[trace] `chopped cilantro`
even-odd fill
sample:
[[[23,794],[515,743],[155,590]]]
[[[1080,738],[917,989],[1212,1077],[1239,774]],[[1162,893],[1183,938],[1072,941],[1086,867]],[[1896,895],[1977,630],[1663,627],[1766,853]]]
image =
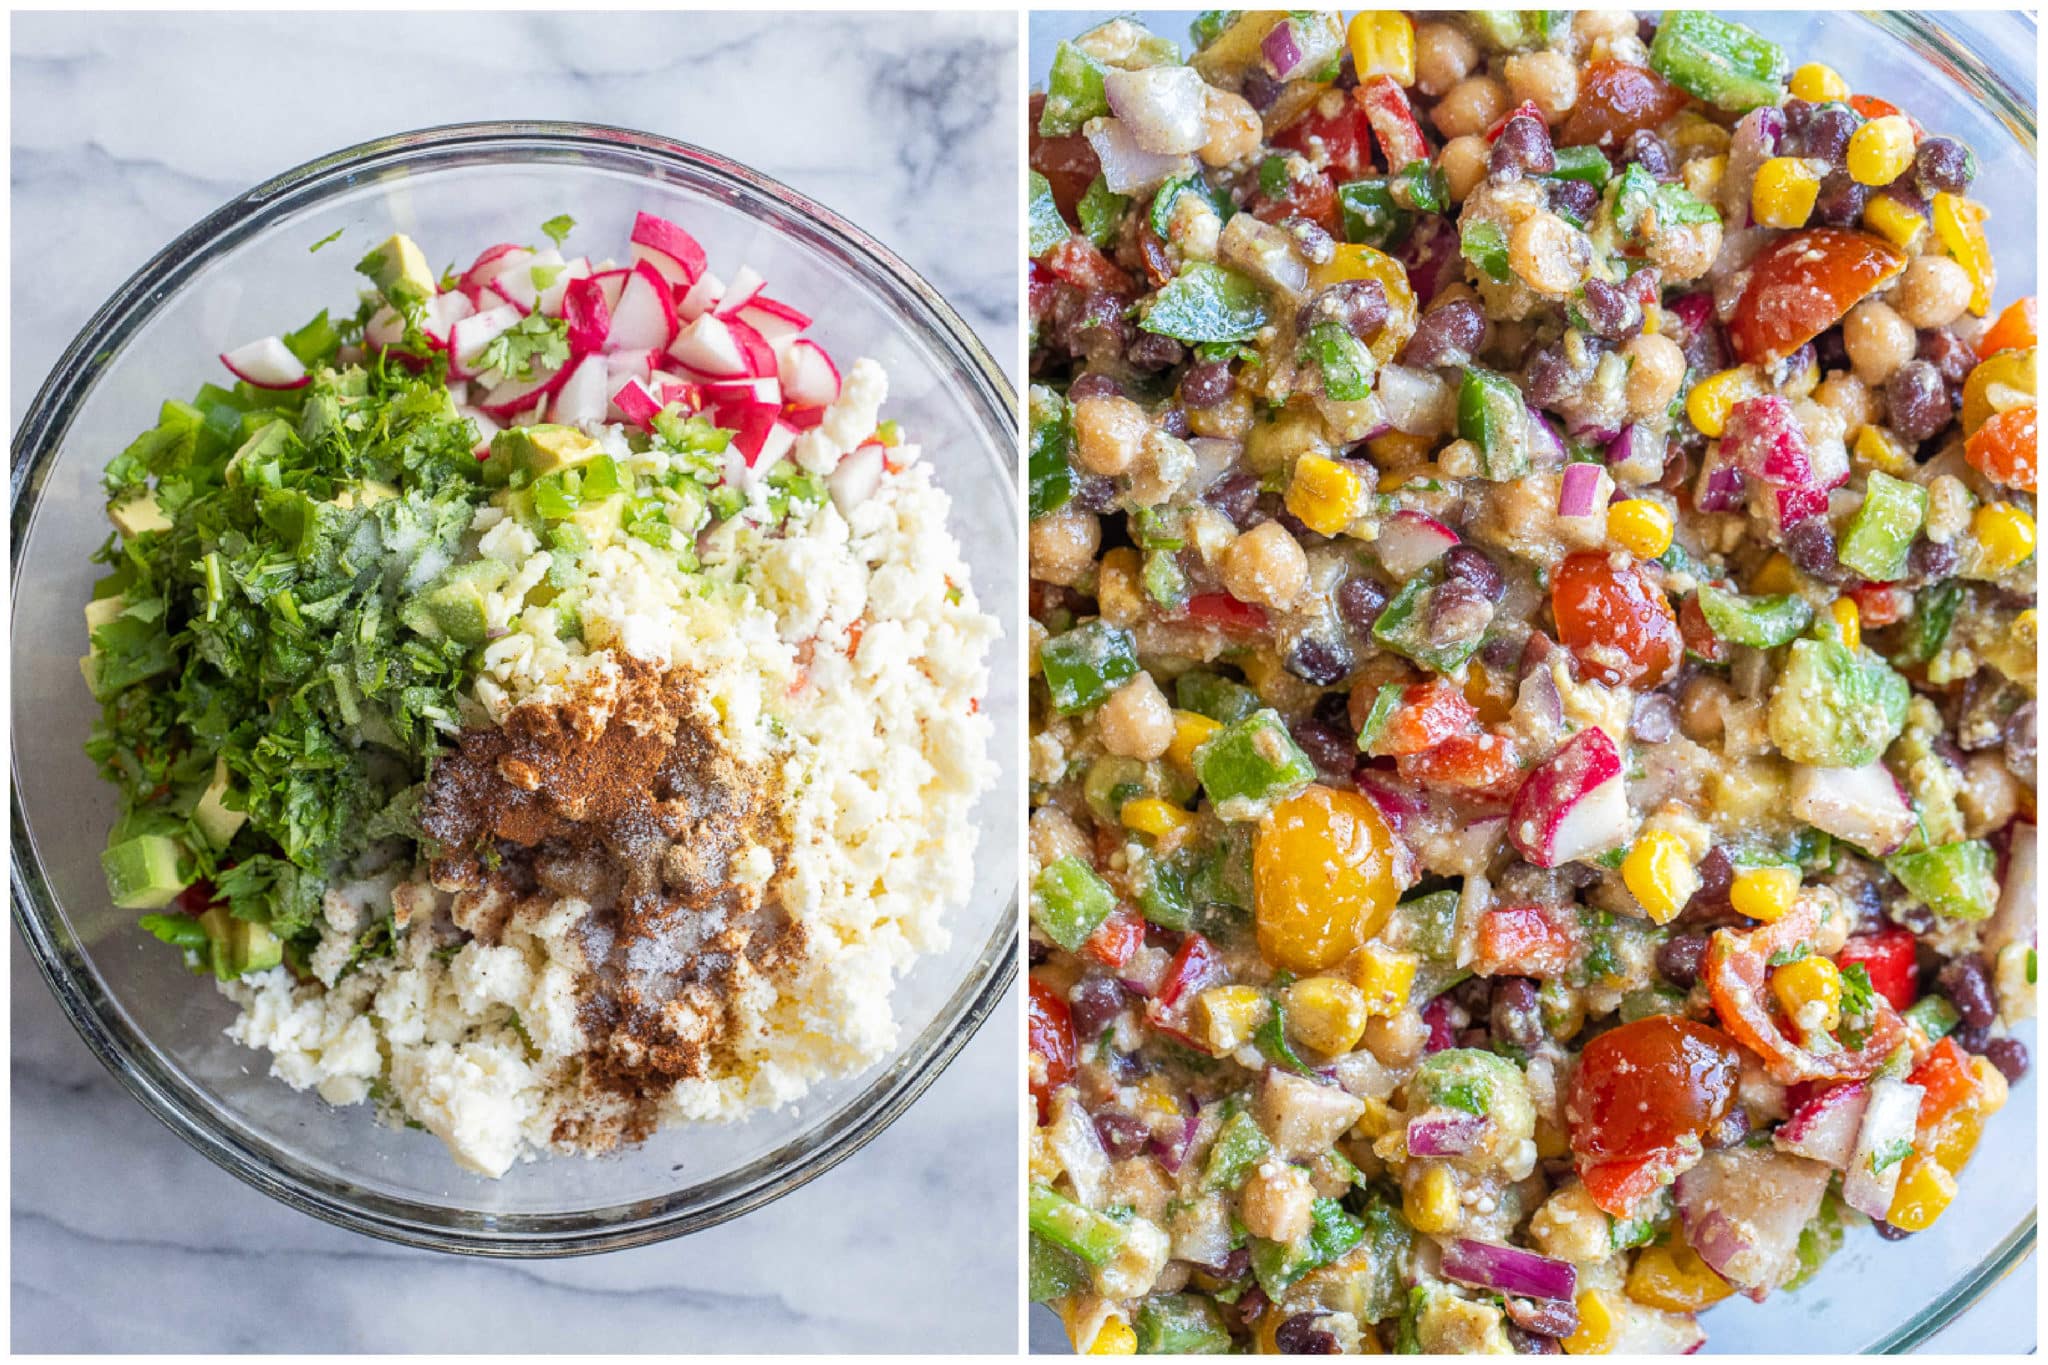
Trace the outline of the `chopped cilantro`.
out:
[[[1872,1175],[1881,1175],[1888,1169],[1910,1156],[1914,1149],[1910,1139],[1896,1138],[1884,1144],[1871,1154],[1867,1161]]]
[[[534,313],[527,316],[487,345],[476,360],[478,369],[494,371],[510,379],[524,381],[534,379],[539,368],[554,369],[566,363],[570,355],[566,321]]]
[[[562,246],[576,225],[575,220],[569,214],[561,214],[547,220],[541,226],[542,232],[554,242],[557,247]]]
[[[339,228],[312,244],[309,248],[309,254],[316,252],[339,239],[345,232],[346,228]]]

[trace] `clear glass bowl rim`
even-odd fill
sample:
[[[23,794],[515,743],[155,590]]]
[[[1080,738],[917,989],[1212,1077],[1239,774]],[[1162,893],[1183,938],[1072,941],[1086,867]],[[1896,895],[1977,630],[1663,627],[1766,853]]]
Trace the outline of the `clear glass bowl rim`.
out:
[[[303,1179],[250,1151],[200,1091],[165,1068],[145,1037],[120,1024],[95,976],[59,920],[17,801],[11,813],[12,914],[23,941],[70,1022],[101,1063],[152,1115],[219,1167],[275,1199],[335,1225],[398,1243],[457,1253],[523,1258],[588,1254],[643,1245],[711,1227],[781,1197],[831,1169],[880,1134],[921,1095],[993,1012],[1015,978],[1018,904],[1014,891],[994,933],[930,1026],[840,1110],[835,1123],[806,1129],[788,1143],[694,1190],[633,1204],[546,1214],[471,1214],[337,1184]],[[115,290],[67,346],[27,410],[11,446],[11,568],[18,586],[24,544],[37,510],[43,477],[101,373],[161,304],[216,254],[258,235],[287,216],[393,172],[537,161],[571,163],[641,175],[665,173],[690,189],[769,209],[777,227],[853,261],[864,288],[876,291],[971,382],[972,408],[990,437],[980,456],[1015,450],[1017,401],[1014,386],[959,314],[894,252],[835,212],[765,175],[696,145],[636,130],[570,121],[494,121],[444,125],[374,139],[306,162],[244,192],[185,231]],[[996,468],[1006,504],[1017,510],[1014,463]]]

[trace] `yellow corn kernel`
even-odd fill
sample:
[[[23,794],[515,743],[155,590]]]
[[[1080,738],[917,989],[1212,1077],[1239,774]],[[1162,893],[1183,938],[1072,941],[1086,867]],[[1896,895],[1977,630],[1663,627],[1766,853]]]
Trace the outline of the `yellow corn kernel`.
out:
[[[1226,1055],[1245,1045],[1265,1021],[1270,1010],[1270,1003],[1262,992],[1248,985],[1233,984],[1208,988],[1197,997],[1191,1017],[1196,1036],[1206,1043],[1214,1055]]]
[[[1288,1026],[1305,1045],[1329,1058],[1354,1051],[1369,1019],[1365,994],[1352,983],[1333,977],[1319,976],[1301,979],[1289,986],[1284,994]]]
[[[2037,406],[2037,347],[1996,352],[1972,368],[1964,383],[1961,412],[1965,436],[1972,436],[1994,415],[2019,408]]]
[[[1156,797],[1143,797],[1125,801],[1119,813],[1121,821],[1127,828],[1158,838],[1194,823],[1196,817],[1184,808]]]
[[[1847,597],[1839,597],[1830,605],[1830,615],[1837,628],[1841,642],[1851,650],[1859,649],[1861,642],[1861,621],[1860,610],[1855,600]]]
[[[1831,1031],[1841,1023],[1842,976],[1830,959],[1813,955],[1779,968],[1771,976],[1772,991],[1787,1013],[1808,1035]]]
[[[1760,226],[1779,229],[1799,228],[1805,225],[1815,205],[1820,181],[1818,176],[1806,161],[1791,157],[1774,157],[1764,162],[1756,174],[1752,195],[1753,215]]]
[[[1390,949],[1369,943],[1353,953],[1346,966],[1352,982],[1363,994],[1369,1016],[1390,1017],[1399,1013],[1407,1004],[1419,964],[1417,955]]]
[[[1404,1124],[1405,1120],[1401,1114],[1385,1101],[1368,1097],[1361,1097],[1366,1109],[1353,1127],[1353,1135],[1369,1140],[1385,1136]]]
[[[1587,1290],[1577,1295],[1578,1325],[1571,1334],[1559,1341],[1563,1351],[1570,1354],[1604,1354],[1612,1351],[1616,1328],[1615,1316],[1604,1294],[1598,1290]]]
[[[1665,553],[1670,547],[1673,537],[1673,518],[1661,504],[1650,499],[1633,499],[1611,504],[1607,516],[1607,531],[1609,538],[1640,558],[1653,559]]]
[[[1319,535],[1335,536],[1358,516],[1361,498],[1367,491],[1363,480],[1353,467],[1317,455],[1304,455],[1297,462],[1285,498],[1286,509]]]
[[[1754,574],[1748,586],[1752,594],[1771,595],[1783,594],[1797,591],[1798,582],[1792,563],[1783,552],[1774,552]]]
[[[1405,13],[1388,10],[1359,12],[1348,25],[1347,40],[1359,81],[1364,81],[1375,75],[1389,75],[1399,86],[1408,87],[1415,83],[1416,45],[1413,24]]]
[[[1168,759],[1185,769],[1192,769],[1193,752],[1222,728],[1220,723],[1199,713],[1185,710],[1174,710],[1175,734],[1167,751]]]
[[[1925,230],[1926,220],[1922,215],[1913,211],[1898,199],[1891,196],[1875,195],[1870,198],[1864,210],[1863,225],[1903,250],[1910,250]]]
[[[1995,1114],[2005,1106],[2009,1097],[2009,1085],[2004,1075],[1985,1056],[1977,1055],[1971,1058],[1972,1069],[1977,1081],[1979,1096],[1977,1107],[1985,1116]]]
[[[1654,922],[1660,925],[1671,922],[1698,888],[1699,881],[1688,849],[1679,837],[1667,830],[1651,830],[1636,841],[1623,860],[1622,871],[1624,883]]]
[[[1625,1282],[1626,1295],[1637,1302],[1666,1311],[1689,1313],[1699,1311],[1733,1294],[1733,1286],[1705,1263],[1680,1233],[1669,1241],[1647,1247],[1638,1253]]]
[[[1852,452],[1860,460],[1871,467],[1895,476],[1903,474],[1911,462],[1903,447],[1881,427],[1874,425],[1865,425],[1856,434]]]
[[[1855,181],[1868,186],[1890,185],[1913,161],[1915,146],[1911,124],[1901,115],[1888,115],[1867,121],[1852,134],[1847,151],[1846,166]]]
[[[1112,1315],[1103,1322],[1086,1353],[1092,1355],[1133,1355],[1137,1353],[1137,1342],[1134,1330],[1119,1316]]]
[[[1726,171],[1727,159],[1725,155],[1716,155],[1694,158],[1685,162],[1681,168],[1681,177],[1685,188],[1696,197],[1710,202],[1716,198]]]
[[[1367,450],[1383,469],[1397,469],[1424,462],[1431,454],[1431,442],[1428,437],[1392,430],[1367,441]]]
[[[1955,1176],[1937,1162],[1917,1154],[1905,1158],[1894,1197],[1884,1220],[1893,1226],[1908,1232],[1924,1231],[1936,1222],[1953,1199],[1957,1188]]]
[[[1847,100],[1851,92],[1844,78],[1831,67],[1818,62],[1802,65],[1793,72],[1789,81],[1790,92],[1794,97],[1811,103],[1842,102]]]
[[[1723,434],[1729,413],[1737,402],[1760,395],[1764,390],[1756,371],[1747,365],[1720,371],[1696,384],[1687,394],[1686,410],[1695,427],[1704,435],[1717,437]]]
[[[1746,917],[1768,923],[1776,922],[1792,907],[1800,887],[1801,877],[1798,868],[1785,866],[1766,866],[1743,869],[1734,876],[1730,889],[1730,899],[1734,909]]]
[[[1408,1189],[1404,1199],[1404,1212],[1410,1224],[1419,1231],[1429,1234],[1449,1234],[1459,1225],[1459,1193],[1453,1176],[1446,1165],[1432,1163]]]
[[[1981,550],[1977,567],[1988,576],[1997,576],[2022,563],[2035,552],[2037,534],[2035,523],[2027,513],[2010,504],[1998,503],[1980,507],[1972,518],[1972,532]]]
[[[1129,546],[1121,546],[1105,552],[1098,567],[1097,599],[1100,614],[1106,621],[1130,623],[1142,617],[1146,604],[1141,585],[1141,559],[1137,550]]]
[[[1989,214],[1982,204],[1939,190],[1934,196],[1933,217],[1936,234],[1949,255],[1962,265],[1972,282],[1972,294],[1968,307],[1973,316],[1983,317],[1988,313],[1995,279],[1995,265],[1983,225]]]

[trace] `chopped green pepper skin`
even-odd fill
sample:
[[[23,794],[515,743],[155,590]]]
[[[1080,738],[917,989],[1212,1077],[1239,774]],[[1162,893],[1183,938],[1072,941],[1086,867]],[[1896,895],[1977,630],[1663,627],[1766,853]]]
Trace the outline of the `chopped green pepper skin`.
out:
[[[1254,337],[1269,319],[1264,294],[1253,280],[1228,268],[1204,262],[1192,263],[1153,295],[1139,323],[1142,329],[1187,343],[1244,341]]]
[[[1558,147],[1554,151],[1555,165],[1550,175],[1556,178],[1578,180],[1603,188],[1613,174],[1611,165],[1605,153],[1593,146]]]
[[[1839,543],[1838,556],[1840,562],[1871,582],[1888,583],[1904,577],[1910,548],[1924,521],[1928,502],[1927,489],[1874,470],[1868,476],[1864,500],[1846,526]]]
[[[1028,232],[1028,251],[1033,258],[1041,257],[1069,238],[1071,231],[1059,213],[1049,181],[1040,173],[1033,171],[1029,173]]]
[[[1952,1031],[1960,1022],[1960,1015],[1955,1006],[1942,996],[1931,994],[1920,998],[1903,1012],[1906,1020],[1919,1026],[1931,1041],[1938,1041]]]
[[[1082,232],[1098,249],[1108,251],[1115,245],[1121,228],[1122,219],[1130,204],[1130,197],[1108,190],[1105,178],[1099,175],[1091,183],[1075,207]]]
[[[1303,340],[1304,356],[1312,360],[1320,373],[1325,396],[1336,402],[1355,402],[1363,400],[1372,393],[1376,362],[1365,344],[1337,321],[1321,321],[1312,326]]]
[[[1924,664],[1934,659],[1944,648],[1954,623],[1963,594],[1961,581],[1951,578],[1933,584],[1915,594],[1915,610],[1904,630],[1903,648],[1895,661],[1902,666]]]
[[[1277,712],[1267,707],[1225,727],[1194,751],[1194,768],[1213,806],[1221,809],[1233,801],[1263,802],[1278,799],[1315,778],[1315,766],[1297,745]]]
[[[1039,132],[1042,137],[1064,137],[1076,134],[1089,119],[1106,115],[1110,112],[1104,85],[1105,69],[1101,63],[1071,43],[1062,41],[1058,46],[1047,84],[1047,97],[1041,113]]]
[[[1788,66],[1783,49],[1745,26],[1702,11],[1673,11],[1663,15],[1650,50],[1650,66],[1658,75],[1697,98],[1731,113],[1744,113],[1756,107],[1781,103]]]
[[[1272,1150],[1270,1142],[1251,1113],[1241,1109],[1226,1121],[1212,1146],[1203,1174],[1203,1188],[1210,1192],[1234,1192],[1242,1186],[1253,1170]]]
[[[1504,376],[1475,366],[1465,370],[1459,392],[1457,417],[1459,437],[1472,442],[1480,451],[1481,476],[1491,481],[1507,481],[1528,474],[1532,462],[1526,405],[1519,388]]]
[[[1034,922],[1055,942],[1068,951],[1077,951],[1115,907],[1117,898],[1111,889],[1089,866],[1074,855],[1067,855],[1042,868],[1034,882],[1031,910]]]
[[[1176,679],[1176,699],[1179,707],[1226,725],[1240,720],[1258,710],[1260,705],[1256,692],[1244,685],[1203,670],[1191,670]]]
[[[1496,283],[1506,283],[1512,275],[1506,235],[1498,224],[1489,220],[1477,220],[1465,224],[1461,233],[1460,246],[1461,255],[1481,270],[1488,279]]]
[[[1120,684],[1139,672],[1135,641],[1129,631],[1094,620],[1047,640],[1040,648],[1040,663],[1056,710],[1063,714],[1074,714],[1097,706]]]
[[[1803,599],[1791,594],[1756,597],[1747,597],[1709,585],[1702,585],[1698,591],[1699,606],[1708,625],[1718,638],[1729,643],[1756,648],[1772,648],[1792,641],[1813,622],[1813,610]]]
[[[1348,182],[1338,187],[1337,195],[1347,241],[1383,249],[1391,246],[1405,236],[1412,220],[1396,201],[1388,178],[1375,177]]]
[[[1029,511],[1033,520],[1061,509],[1072,495],[1076,478],[1068,457],[1073,441],[1069,406],[1058,392],[1044,385],[1032,385],[1029,392]]]
[[[1336,1199],[1324,1197],[1313,1200],[1310,1232],[1295,1244],[1283,1243],[1254,1237],[1250,1262],[1260,1285],[1269,1297],[1276,1297],[1309,1273],[1332,1262],[1365,1240],[1367,1230],[1364,1223],[1346,1211]]]
[[[1068,1251],[1033,1231],[1028,1237],[1028,1294],[1031,1302],[1042,1303],[1066,1297],[1086,1289],[1092,1284],[1092,1275],[1085,1263]]]
[[[1122,1247],[1128,1233],[1122,1224],[1061,1195],[1044,1183],[1033,1183],[1029,1194],[1028,1221],[1031,1232],[1092,1266],[1104,1266]]]
[[[1150,1295],[1138,1307],[1133,1324],[1139,1354],[1218,1354],[1230,1352],[1232,1343],[1218,1306],[1209,1298],[1195,1292]]]

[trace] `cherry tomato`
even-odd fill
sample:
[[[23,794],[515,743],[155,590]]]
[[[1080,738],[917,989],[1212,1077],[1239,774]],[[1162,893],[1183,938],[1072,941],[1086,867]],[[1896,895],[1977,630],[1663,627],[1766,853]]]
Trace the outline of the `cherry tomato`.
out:
[[[1773,1078],[1787,1085],[1810,1080],[1861,1079],[1875,1073],[1906,1034],[1905,1025],[1888,999],[1878,996],[1875,1019],[1861,1045],[1851,1050],[1828,1035],[1810,1035],[1777,1015],[1768,986],[1772,956],[1794,953],[1815,939],[1821,916],[1811,900],[1801,899],[1778,921],[1748,930],[1725,928],[1715,932],[1710,942],[1704,974],[1721,1028],[1757,1055]]]
[[[1130,277],[1091,243],[1078,235],[1069,235],[1042,258],[1048,270],[1062,281],[1077,288],[1115,293],[1129,293],[1135,288]]]
[[[1889,927],[1874,933],[1850,937],[1834,960],[1839,968],[1859,963],[1864,966],[1873,988],[1900,1010],[1912,1005],[1917,993],[1917,939],[1911,931],[1897,927]]]
[[[1728,660],[1727,646],[1714,633],[1707,621],[1695,595],[1689,595],[1681,603],[1678,614],[1678,627],[1685,650],[1706,663],[1722,663]]]
[[[1978,1088],[1969,1058],[1952,1037],[1945,1037],[1934,1046],[1908,1077],[1909,1083],[1922,1087],[1925,1092],[1920,1113],[1920,1121],[1923,1126],[1931,1126],[1956,1110],[1977,1101]]]
[[[1578,1164],[1580,1179],[1597,1206],[1615,1217],[1625,1216],[1642,1200],[1669,1184],[1675,1176],[1697,1159],[1699,1153],[1688,1143],[1656,1151],[1641,1157],[1596,1162],[1582,1161]]]
[[[1887,241],[1858,231],[1822,227],[1802,229],[1779,237],[1754,259],[1747,285],[1728,327],[1736,358],[1747,363],[1766,364],[1778,361],[1841,320],[1857,303],[1894,279],[1907,264],[1904,255]]]
[[[1849,589],[1849,594],[1856,602],[1861,623],[1866,628],[1876,629],[1893,624],[1904,618],[1910,603],[1910,596],[1906,591],[1892,584],[1864,582]]]
[[[1053,1092],[1071,1080],[1075,1073],[1076,1045],[1068,1003],[1034,976],[1029,983],[1027,1034],[1030,1053],[1030,1091],[1036,1101],[1038,1121],[1041,1125],[1049,1120],[1050,1099]]]
[[[1321,100],[1310,106],[1309,111],[1269,140],[1273,147],[1294,151],[1309,157],[1314,140],[1321,142],[1327,166],[1339,180],[1350,181],[1372,173],[1371,126],[1365,110],[1354,101],[1345,100],[1335,117],[1326,117],[1320,111]]]
[[[1594,1038],[1582,1051],[1567,1105],[1574,1153],[1597,1160],[1633,1159],[1649,1155],[1689,1138],[1698,1139],[1727,1113],[1740,1076],[1740,1053],[1734,1042],[1717,1029],[1676,1016],[1652,1015],[1620,1026]]]
[[[1968,463],[1990,480],[2034,494],[2037,484],[2037,408],[2025,406],[1992,415],[1968,439],[1964,453]]]
[[[1648,69],[1611,59],[1589,62],[1581,73],[1579,95],[1557,138],[1560,145],[1595,145],[1611,152],[1618,151],[1634,131],[1660,125],[1680,111],[1688,101],[1685,93]]]
[[[1486,912],[1479,921],[1474,968],[1481,976],[1518,975],[1544,979],[1565,977],[1577,964],[1582,953],[1576,919],[1569,910],[1533,905],[1498,907]]]
[[[1393,837],[1374,802],[1359,792],[1312,785],[1296,796],[1275,806],[1262,822],[1254,849],[1254,910],[1259,946],[1268,963],[1299,973],[1320,972],[1336,965],[1381,929],[1399,893],[1394,877]]]
[[[1605,552],[1578,552],[1567,557],[1554,573],[1550,592],[1560,639],[1590,676],[1609,685],[1653,686],[1665,678],[1680,659],[1681,641],[1676,616],[1660,588],[1640,564],[1632,561],[1617,569]]]
[[[1106,917],[1081,947],[1081,953],[1113,971],[1124,966],[1142,945],[1145,931],[1143,919],[1128,906],[1120,906]]]
[[[1456,684],[1439,677],[1410,685],[1403,693],[1399,706],[1373,742],[1371,753],[1396,756],[1422,753],[1473,727],[1477,715]]]
[[[1290,217],[1303,217],[1315,222],[1334,234],[1341,235],[1341,225],[1334,179],[1328,173],[1315,173],[1304,179],[1289,179],[1286,189],[1276,198],[1262,192],[1253,197],[1249,207],[1254,216],[1269,223],[1276,223]]]
[[[2007,349],[2022,349],[2037,345],[2037,298],[2030,296],[2015,301],[2004,310],[1978,341],[1976,351],[1980,358]]]
[[[1523,776],[1519,753],[1509,731],[1487,729],[1470,731],[1452,736],[1429,750],[1396,758],[1397,769],[1406,780],[1434,787],[1455,789],[1505,800],[1513,795]]]

